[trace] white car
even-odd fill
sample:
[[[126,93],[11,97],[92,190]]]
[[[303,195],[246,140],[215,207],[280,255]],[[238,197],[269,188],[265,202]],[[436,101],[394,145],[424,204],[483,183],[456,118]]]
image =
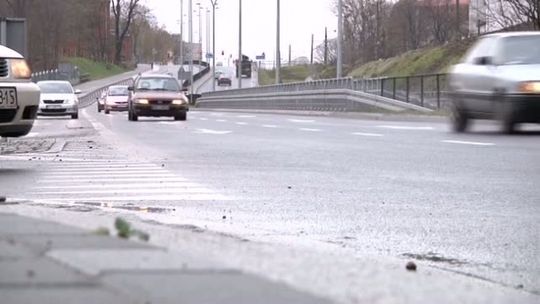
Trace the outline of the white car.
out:
[[[40,90],[38,86],[31,82],[31,71],[26,62],[23,56],[15,51],[0,45],[0,137],[19,137],[28,134],[32,128],[38,108],[40,96]]]
[[[39,106],[38,115],[47,116],[64,116],[69,115],[73,119],[78,119],[78,105],[79,101],[77,95],[81,93],[80,89],[75,91],[69,81],[40,81],[36,84],[41,88],[41,97]]]

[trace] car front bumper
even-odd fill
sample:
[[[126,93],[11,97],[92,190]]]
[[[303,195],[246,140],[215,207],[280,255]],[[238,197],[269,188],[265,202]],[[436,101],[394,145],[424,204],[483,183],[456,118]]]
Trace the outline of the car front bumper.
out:
[[[513,119],[515,122],[522,123],[540,123],[540,94],[533,94],[529,95],[510,95],[505,98],[505,100],[511,107]]]
[[[63,104],[55,105],[45,104],[47,105],[40,104],[38,112],[38,115],[43,116],[60,116],[77,114],[78,112],[78,107],[77,105],[69,104]]]
[[[137,104],[133,105],[133,109],[136,116],[149,116],[153,117],[170,116],[175,116],[180,113],[187,112],[190,110],[187,104],[183,105],[168,105],[167,108],[159,109],[155,107],[158,105],[149,105]]]
[[[0,82],[0,87],[12,87],[16,88],[17,94],[17,109],[0,109],[0,136],[11,136],[16,133],[19,136],[26,135],[31,129],[36,116],[37,108],[39,104],[40,90],[36,84],[29,82]]]
[[[108,104],[104,106],[105,111],[106,110],[113,111],[127,111],[128,109],[128,105],[126,104]]]

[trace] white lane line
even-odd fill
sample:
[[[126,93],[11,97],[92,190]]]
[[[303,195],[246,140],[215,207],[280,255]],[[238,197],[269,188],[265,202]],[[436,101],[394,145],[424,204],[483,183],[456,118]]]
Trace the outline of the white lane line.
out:
[[[440,142],[454,144],[468,145],[481,146],[495,146],[495,144],[494,143],[478,142],[465,141],[453,140],[444,140]]]
[[[252,115],[238,115],[237,118],[255,118],[258,116]]]
[[[102,183],[98,184],[86,184],[63,186],[59,187],[58,185],[53,186],[49,186],[33,187],[32,190],[56,190],[60,188],[63,189],[101,189],[105,188],[110,189],[118,189],[145,188],[161,188],[159,189],[168,188],[195,187],[202,188],[202,185],[196,183],[188,182],[180,182],[175,182],[153,183],[150,182],[146,183],[131,183],[109,184]]]
[[[119,177],[117,178],[138,177],[136,178],[147,177],[157,178],[164,177],[175,177],[176,175],[172,173],[147,173],[141,174],[130,172],[125,173],[103,174],[94,174],[96,173],[91,174],[71,175],[59,176],[62,178],[69,177],[72,179],[77,179],[81,178],[86,179],[94,178],[98,179],[103,177],[110,178],[114,178]],[[53,174],[45,174],[40,177],[47,179],[47,178],[54,179],[59,175]]]
[[[432,127],[423,127],[405,126],[387,125],[381,125],[376,127],[381,128],[398,130],[434,130],[434,128]]]
[[[229,134],[233,132],[231,131],[223,131],[207,129],[197,129],[195,133],[202,134],[222,135]]]
[[[321,129],[307,128],[299,128],[300,131],[313,132],[319,132],[323,131]]]
[[[218,119],[215,121],[220,122],[227,122],[227,120],[223,119]]]
[[[316,121],[314,120],[310,120],[294,119],[288,119],[288,121],[296,123],[312,123]]]
[[[60,170],[60,171],[77,170],[94,170],[117,169],[121,169],[142,170],[157,169],[162,167],[151,164],[146,165],[144,164],[132,164],[134,163],[126,164],[106,163],[104,160],[102,164],[89,164],[86,162],[78,163],[80,162],[72,162],[65,164],[59,165],[57,169],[51,169],[51,171]]]
[[[248,123],[244,122],[236,122],[237,125],[248,125]]]
[[[36,182],[39,184],[47,184],[70,183],[75,183],[73,182],[82,183],[111,183],[116,182],[120,183],[131,182],[140,182],[146,180],[153,182],[183,182],[188,181],[184,178],[173,177],[151,178],[150,177],[144,178],[137,177],[123,178],[114,178],[102,177],[104,178],[96,179],[93,178],[89,179],[77,179],[75,180],[71,178],[69,179],[57,179],[53,178],[49,180],[40,180]]]
[[[113,202],[116,201],[120,202],[127,201],[229,201],[233,199],[231,198],[217,194],[190,194],[188,195],[152,195],[122,196],[114,196],[92,197],[85,197],[77,200],[72,197],[68,198],[65,197],[47,198],[47,201],[56,201],[60,202],[65,201],[71,202],[76,201],[84,202],[105,201]]]
[[[40,133],[38,132],[30,132],[30,133],[25,136],[28,137],[36,137],[40,135]]]
[[[224,116],[224,114],[220,113],[212,113],[209,115],[214,116]]]
[[[92,194],[96,195],[101,194],[141,194],[210,194],[215,192],[205,188],[192,188],[180,189],[176,188],[168,189],[143,189],[126,189],[126,191],[122,191],[122,189],[111,189],[93,190],[71,191],[58,191],[36,192],[31,192],[31,194],[48,195],[67,195],[88,194]]]
[[[273,125],[266,124],[262,125],[262,127],[267,128],[278,128],[278,126],[277,125]]]
[[[384,134],[372,133],[357,132],[353,132],[355,133],[352,133],[352,135],[362,136],[371,137],[382,137],[383,135]]]
[[[157,167],[139,168],[125,168],[121,167],[117,168],[77,168],[55,169],[47,170],[46,173],[62,174],[85,173],[101,173],[99,172],[110,174],[108,173],[125,172],[136,172],[140,173],[149,172],[155,172],[155,170],[159,170],[163,168],[155,166]]]
[[[198,118],[202,121],[208,121],[208,118]]]

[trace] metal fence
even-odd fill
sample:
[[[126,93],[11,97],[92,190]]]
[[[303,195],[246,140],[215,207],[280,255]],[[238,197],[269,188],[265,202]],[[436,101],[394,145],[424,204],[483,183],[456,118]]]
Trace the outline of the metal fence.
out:
[[[439,109],[444,108],[448,101],[446,74],[429,74],[404,77],[387,77],[362,79],[344,78],[329,79],[273,85],[240,89],[233,89],[222,91],[204,93],[202,97],[214,97],[242,95],[267,94],[273,94],[285,92],[298,92],[337,89],[347,89],[381,96],[431,109]]]

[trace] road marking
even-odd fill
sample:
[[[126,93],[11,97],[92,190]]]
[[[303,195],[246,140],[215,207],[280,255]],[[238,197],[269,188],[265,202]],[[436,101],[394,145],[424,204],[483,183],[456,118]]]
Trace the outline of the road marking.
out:
[[[384,134],[371,133],[355,132],[351,134],[359,136],[374,137],[382,137],[383,135]]]
[[[301,128],[298,130],[309,132],[320,132],[323,130],[311,128]]]
[[[255,118],[258,116],[252,115],[238,115],[237,118]]]
[[[271,125],[266,124],[262,125],[262,127],[267,128],[278,128],[278,126],[276,125]]]
[[[402,126],[386,125],[383,125],[379,126],[376,127],[380,128],[390,129],[399,130],[434,130],[434,128],[432,127],[422,127],[406,126]]]
[[[57,198],[47,198],[48,201],[69,202],[77,201],[82,202],[92,202],[96,201],[100,202],[105,201],[112,202],[117,201],[121,202],[128,201],[194,201],[229,201],[233,199],[223,195],[217,194],[199,194],[177,195],[152,195],[120,196],[89,197],[85,197],[78,200],[73,198],[67,198],[63,197]]]
[[[288,119],[288,121],[296,123],[312,123],[316,121],[314,120],[309,120],[293,119]]]
[[[219,119],[215,121],[219,122],[227,122],[227,120],[223,119]]]
[[[453,140],[444,140],[440,142],[446,143],[457,144],[467,145],[482,146],[495,146],[495,144],[494,143],[478,142],[465,141]]]
[[[170,125],[177,124],[177,122],[171,122],[161,121],[157,123],[159,124]]]
[[[50,169],[49,171],[62,170],[77,170],[82,169],[87,170],[118,169],[141,169],[160,168],[159,166],[151,164],[122,163],[107,163],[106,160],[102,160],[100,164],[89,164],[85,161],[84,163],[79,162],[75,162],[65,163],[61,165],[54,169]]]
[[[131,189],[127,192],[130,194],[175,194],[210,194],[215,192],[205,188],[194,188],[180,189],[181,188],[164,189],[160,188],[156,189],[143,188],[141,189]],[[66,195],[89,194],[117,194],[122,192],[122,189],[101,189],[99,190],[91,190],[69,191],[55,191],[35,192],[31,192],[31,194],[48,195]]]
[[[208,121],[208,118],[198,118],[202,121]]]
[[[136,177],[140,178],[147,177],[157,178],[164,177],[174,177],[175,175],[171,173],[166,173],[158,172],[139,174],[141,173],[134,172],[116,173],[112,174],[108,173],[100,174],[95,174],[98,172],[90,174],[79,174],[81,175],[70,174],[63,176],[59,176],[63,178],[66,177],[70,177],[71,179],[88,178],[99,178],[103,177],[110,178],[121,178]],[[43,178],[48,178],[55,179],[60,175],[54,174],[48,175],[42,175]]]
[[[229,134],[233,132],[231,131],[222,131],[206,129],[197,129],[195,133],[202,134],[222,135]]]
[[[237,125],[246,125],[249,123],[243,122],[236,122]]]
[[[84,184],[76,185],[62,186],[62,189],[101,189],[105,188],[110,189],[121,189],[144,188],[158,188],[162,189],[168,187],[202,187],[199,183],[185,182],[180,182],[172,182],[154,183],[150,182],[146,183],[131,183],[109,184],[102,183],[98,184]],[[40,187],[35,187],[32,189],[39,189],[48,190],[46,189],[56,190],[60,187],[56,186],[42,186]],[[97,180],[98,183],[101,180]]]
[[[224,116],[224,114],[220,113],[212,113],[209,115],[214,116]]]
[[[175,177],[171,177],[153,178],[154,179],[146,178],[133,177],[127,178],[104,178],[95,179],[97,178],[80,179],[61,179],[41,180],[36,183],[43,184],[47,184],[70,183],[77,182],[84,183],[88,183],[95,182],[93,183],[101,182],[99,183],[116,182],[140,182],[144,180],[150,180],[153,182],[157,182],[161,181],[166,182],[174,182],[176,181],[181,182],[188,181],[184,178]]]
[[[125,167],[121,167],[109,168],[105,167],[101,168],[80,168],[74,167],[62,169],[55,169],[47,170],[46,173],[58,174],[62,174],[85,173],[97,173],[101,172],[105,173],[124,172],[137,172],[142,173],[147,172],[161,168],[157,166],[153,166],[151,167],[135,168]]]
[[[40,135],[40,133],[38,132],[30,132],[30,133],[25,136],[28,137],[36,137]]]

